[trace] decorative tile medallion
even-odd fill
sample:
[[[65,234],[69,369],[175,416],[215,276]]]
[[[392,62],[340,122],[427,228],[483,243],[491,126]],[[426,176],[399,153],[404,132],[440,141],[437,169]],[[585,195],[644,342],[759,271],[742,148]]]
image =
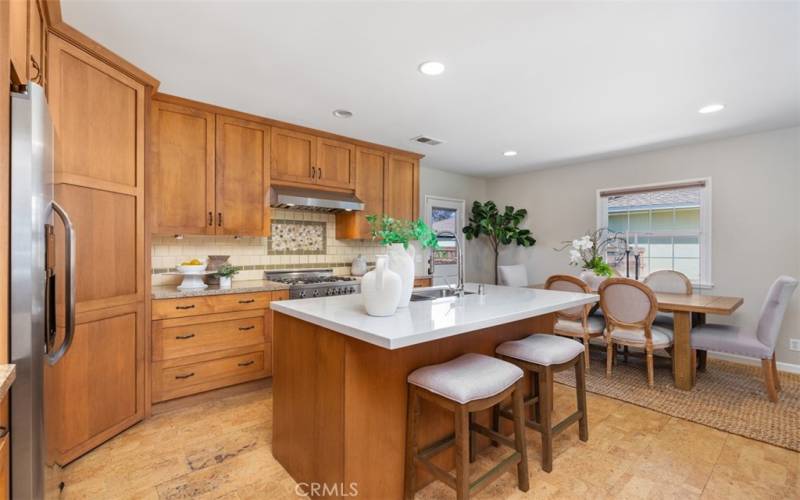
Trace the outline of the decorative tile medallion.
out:
[[[326,255],[326,223],[315,221],[287,220],[271,220],[271,235],[268,241],[268,253],[275,255]]]

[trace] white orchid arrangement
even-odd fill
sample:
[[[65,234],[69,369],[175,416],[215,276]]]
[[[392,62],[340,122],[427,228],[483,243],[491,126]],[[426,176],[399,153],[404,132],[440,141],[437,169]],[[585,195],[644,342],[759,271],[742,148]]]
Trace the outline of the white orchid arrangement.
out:
[[[580,238],[569,241],[564,241],[564,246],[555,250],[560,251],[569,248],[570,264],[592,271],[599,276],[614,276],[613,268],[605,260],[606,249],[611,244],[623,248],[627,248],[627,240],[619,233],[609,232],[606,227],[594,231],[589,231]],[[625,254],[618,251],[616,265]]]

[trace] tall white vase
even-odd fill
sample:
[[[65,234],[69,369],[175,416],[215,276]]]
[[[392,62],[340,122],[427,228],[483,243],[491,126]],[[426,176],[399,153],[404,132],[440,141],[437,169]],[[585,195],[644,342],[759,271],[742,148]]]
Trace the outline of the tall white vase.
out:
[[[580,273],[579,278],[587,283],[592,290],[598,290],[600,285],[604,281],[607,279],[605,276],[598,276],[594,271],[590,270],[585,270]]]
[[[413,289],[415,271],[414,266],[414,258],[415,250],[413,246],[409,246],[407,251],[402,244],[391,244],[388,251],[389,259],[389,268],[400,276],[402,283],[402,288],[400,300],[398,307],[408,307]]]
[[[391,316],[396,312],[401,295],[402,281],[398,275],[387,267],[388,259],[387,255],[377,255],[375,269],[365,274],[361,281],[361,296],[368,315],[375,316]]]

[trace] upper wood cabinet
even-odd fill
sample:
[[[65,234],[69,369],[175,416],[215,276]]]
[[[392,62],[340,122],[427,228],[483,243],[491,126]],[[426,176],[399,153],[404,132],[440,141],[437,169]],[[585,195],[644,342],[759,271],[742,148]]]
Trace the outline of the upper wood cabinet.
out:
[[[45,25],[43,8],[38,0],[9,0],[10,34],[9,42],[12,80],[16,83],[24,84],[31,80],[40,84],[44,84],[44,41]]]
[[[154,233],[193,234],[215,234],[215,115],[201,110],[153,100],[151,118],[151,164],[150,196],[154,202],[150,205]]]
[[[385,213],[386,192],[386,182],[388,171],[389,154],[382,151],[358,147],[355,152],[356,162],[356,184],[355,195],[364,202],[366,208],[361,212],[345,212],[337,214],[336,221],[336,239],[367,239],[371,237],[370,228],[365,216],[373,214],[378,215]]]
[[[268,236],[270,231],[270,209],[267,197],[267,190],[270,183],[269,152],[270,128],[260,124],[217,114],[216,125],[216,190],[217,234],[261,236]]]
[[[386,201],[385,212],[392,217],[406,219],[417,219],[419,211],[419,161],[413,158],[390,153],[386,189]]]
[[[355,145],[348,143],[285,129],[273,128],[272,133],[271,176],[273,181],[283,181],[291,183],[310,184],[335,188],[355,189]]]
[[[209,234],[255,236],[268,236],[270,227],[268,199],[270,129],[261,124],[208,112],[200,109],[153,100],[151,122],[151,163],[150,172],[152,232],[159,234]]]

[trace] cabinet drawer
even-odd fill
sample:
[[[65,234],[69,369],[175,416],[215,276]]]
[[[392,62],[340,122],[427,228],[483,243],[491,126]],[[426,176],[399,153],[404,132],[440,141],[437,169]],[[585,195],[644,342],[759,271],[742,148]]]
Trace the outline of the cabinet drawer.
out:
[[[258,292],[256,293],[248,293],[208,296],[190,297],[186,298],[153,300],[152,305],[152,319],[175,318],[235,311],[265,309],[269,308],[270,292]]]
[[[214,315],[197,318],[178,319],[158,321],[153,323],[153,359],[157,361],[172,359],[245,346],[255,345],[260,347],[265,341],[270,340],[265,330],[264,315],[258,311],[242,317],[230,319],[228,315]],[[207,318],[209,322],[198,322],[198,320]]]
[[[174,367],[159,369],[155,375],[158,379],[159,388],[156,392],[160,395],[160,399],[167,399],[203,391],[242,381],[264,375],[265,369],[265,353],[263,349],[256,352]]]

